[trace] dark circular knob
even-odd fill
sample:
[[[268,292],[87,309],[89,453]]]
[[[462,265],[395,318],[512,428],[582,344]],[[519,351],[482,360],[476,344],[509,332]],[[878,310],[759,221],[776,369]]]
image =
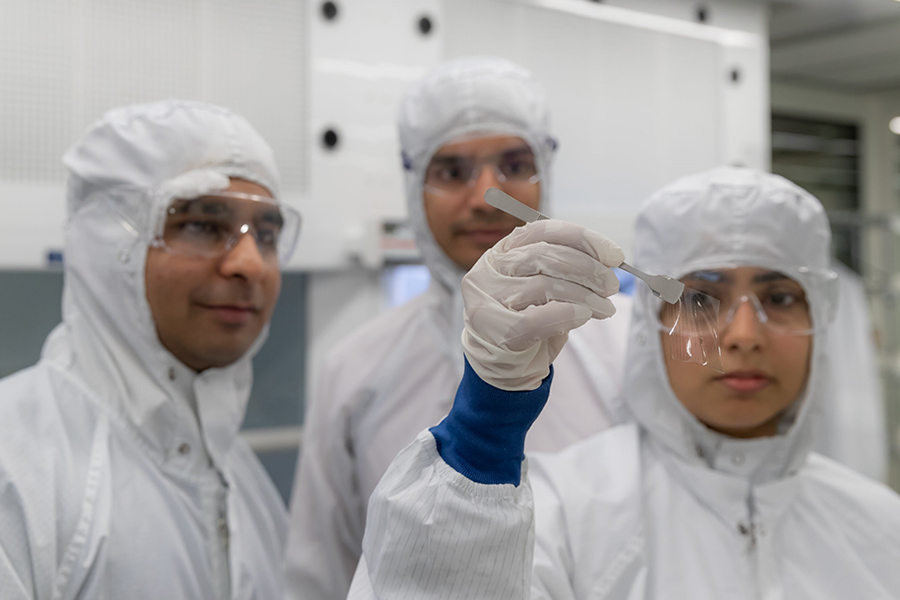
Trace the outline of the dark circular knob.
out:
[[[333,2],[329,1],[323,3],[321,7],[322,14],[326,20],[332,20],[336,18],[338,13],[338,6]]]
[[[740,69],[736,68],[735,68],[730,71],[730,78],[733,83],[737,83],[740,81],[741,77],[741,73]]]
[[[322,143],[325,148],[329,150],[334,150],[338,146],[339,142],[339,137],[337,132],[333,129],[327,129],[322,136]]]
[[[418,28],[422,35],[427,35],[431,32],[433,28],[433,24],[431,19],[427,16],[422,16],[418,22]]]
[[[696,11],[696,17],[698,22],[702,23],[706,23],[709,18],[709,11],[707,7],[703,6],[699,6]]]

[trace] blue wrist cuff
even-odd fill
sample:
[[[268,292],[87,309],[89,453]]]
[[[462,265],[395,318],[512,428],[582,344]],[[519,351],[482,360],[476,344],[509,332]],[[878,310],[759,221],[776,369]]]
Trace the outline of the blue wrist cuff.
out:
[[[521,464],[524,457],[524,443],[526,433],[543,408],[548,398],[553,374],[553,367],[537,389],[529,391],[507,391],[494,387],[480,379],[466,359],[464,374],[458,389],[453,406],[445,419],[430,430],[436,440],[437,450],[443,460],[455,470],[474,482],[484,484],[519,484],[521,479]]]

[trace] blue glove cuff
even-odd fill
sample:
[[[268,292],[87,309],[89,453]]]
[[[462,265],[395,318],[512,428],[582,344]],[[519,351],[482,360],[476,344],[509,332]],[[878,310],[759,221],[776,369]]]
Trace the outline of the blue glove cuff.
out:
[[[519,484],[521,479],[521,464],[524,457],[525,435],[546,404],[553,375],[553,367],[537,389],[529,391],[507,391],[494,387],[480,379],[466,359],[464,374],[458,389],[453,406],[445,419],[430,430],[436,440],[437,450],[444,461],[455,470],[474,482],[484,484]]]

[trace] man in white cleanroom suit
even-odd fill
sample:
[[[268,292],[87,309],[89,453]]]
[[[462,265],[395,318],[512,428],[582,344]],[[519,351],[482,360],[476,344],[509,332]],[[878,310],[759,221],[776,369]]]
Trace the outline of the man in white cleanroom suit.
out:
[[[279,259],[284,261],[296,240],[300,215],[277,202],[278,176],[271,149],[247,121],[224,108],[194,102],[170,101],[112,109],[63,156],[68,173],[63,322],[48,336],[39,364],[0,381],[0,599],[177,599],[278,598],[282,592],[286,515],[279,495],[250,449],[238,436],[252,382],[251,357],[261,345],[280,289]]]
[[[545,402],[552,377],[550,366],[568,330],[610,313],[606,297],[616,288],[608,270],[624,258],[616,244],[577,225],[552,220],[529,224],[487,252],[462,283],[466,307],[465,352],[470,363],[449,416],[400,453],[371,497],[364,550],[349,598],[616,599],[884,599],[900,597],[900,499],[892,490],[810,450],[820,409],[822,373],[829,361],[823,340],[834,309],[834,274],[829,268],[829,225],[818,200],[782,178],[746,169],[722,168],[677,181],[652,197],[638,213],[635,266],[648,272],[670,274],[709,295],[698,305],[711,312],[711,331],[717,330],[724,372],[677,360],[668,332],[683,305],[663,307],[642,283],[638,285],[626,359],[624,397],[634,420],[601,433],[558,454],[536,454],[523,462],[522,436]]]
[[[432,279],[429,290],[409,303],[375,319],[344,341],[325,362],[305,423],[305,436],[291,503],[291,526],[287,554],[287,583],[289,595],[306,600],[336,600],[345,596],[360,555],[368,497],[396,454],[424,428],[439,421],[448,412],[464,369],[460,339],[463,313],[459,285],[464,274],[487,249],[521,223],[484,203],[483,194],[492,185],[535,207],[548,208],[550,166],[556,143],[550,136],[548,107],[531,73],[504,59],[471,57],[440,64],[403,98],[398,115],[410,222]],[[594,322],[578,333],[556,362],[557,376],[551,403],[556,406],[535,423],[527,445],[534,450],[557,450],[607,427],[613,419],[606,404],[619,391],[630,307],[629,298],[615,297],[620,314],[607,322]]]

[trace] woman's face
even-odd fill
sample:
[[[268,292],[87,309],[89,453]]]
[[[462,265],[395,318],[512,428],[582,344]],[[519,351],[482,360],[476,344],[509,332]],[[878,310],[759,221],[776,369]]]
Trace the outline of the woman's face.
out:
[[[737,438],[751,438],[775,435],[780,417],[794,402],[805,388],[810,368],[812,335],[795,333],[811,327],[809,308],[803,288],[795,281],[775,271],[753,267],[741,267],[693,274],[681,279],[686,285],[717,298],[721,302],[718,334],[724,374],[705,366],[677,361],[664,351],[664,360],[670,384],[680,402],[699,420],[711,429]],[[768,323],[761,322],[760,311],[768,315]],[[666,323],[665,309],[660,318]]]

